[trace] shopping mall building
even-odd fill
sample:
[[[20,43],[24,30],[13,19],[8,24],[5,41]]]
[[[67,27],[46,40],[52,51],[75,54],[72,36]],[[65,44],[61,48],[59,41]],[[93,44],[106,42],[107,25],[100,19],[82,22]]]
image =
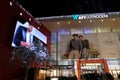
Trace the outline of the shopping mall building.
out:
[[[25,9],[16,1],[14,1],[4,0],[2,3],[0,0],[0,25],[1,29],[0,33],[0,50],[1,54],[0,59],[0,79],[3,80],[44,80],[46,79],[44,78],[49,76],[51,80],[58,80],[58,77],[62,76],[66,76],[67,77],[72,76],[75,74],[77,76],[78,80],[81,80],[81,75],[87,73],[91,73],[96,72],[100,73],[104,71],[111,73],[115,80],[120,72],[120,12],[113,12],[101,13],[87,14],[67,15],[56,16],[46,17],[39,17],[35,18]],[[48,50],[49,55],[56,61],[56,64],[51,64],[46,61],[41,62],[41,64],[38,64],[33,61],[32,60],[28,68],[23,67],[21,63],[17,60],[11,61],[12,52],[15,48],[11,45],[12,43],[13,37],[15,30],[17,22],[21,20],[19,19],[22,19],[30,23],[35,29],[38,33],[36,31],[35,35],[45,44],[45,46]],[[67,56],[64,54],[67,52],[70,39],[72,38],[72,34],[75,34],[84,35],[87,40],[88,38],[90,45],[90,47],[96,51],[96,53],[92,53],[92,52],[89,53],[90,55],[87,60],[85,59],[67,59]]]

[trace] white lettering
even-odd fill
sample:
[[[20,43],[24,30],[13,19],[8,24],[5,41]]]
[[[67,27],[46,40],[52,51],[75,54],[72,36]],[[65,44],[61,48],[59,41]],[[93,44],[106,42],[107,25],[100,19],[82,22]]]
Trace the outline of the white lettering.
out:
[[[109,16],[106,14],[93,14],[91,15],[87,15],[83,16],[85,15],[80,15],[78,19],[85,19],[98,18],[104,18]]]

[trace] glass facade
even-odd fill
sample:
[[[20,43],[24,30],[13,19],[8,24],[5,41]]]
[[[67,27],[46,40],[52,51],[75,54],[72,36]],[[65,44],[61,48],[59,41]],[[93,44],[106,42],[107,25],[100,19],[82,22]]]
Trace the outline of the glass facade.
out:
[[[118,73],[120,73],[120,59],[107,59],[109,70],[111,74],[115,77],[117,77]]]
[[[78,74],[78,67],[76,59],[72,60],[67,59],[67,56],[64,55],[66,52],[68,48],[68,44],[70,39],[72,38],[72,34],[81,34],[85,36],[88,40],[93,43],[94,47],[100,54],[95,58],[91,57],[87,60],[93,60],[103,59],[107,60],[107,64],[109,69],[109,72],[115,77],[117,77],[117,74],[120,73],[120,42],[119,44],[120,38],[120,30],[115,28],[116,29],[108,29],[105,27],[109,27],[114,25],[104,24],[106,25],[101,24],[102,22],[106,20],[110,21],[110,19],[113,24],[117,24],[119,23],[115,23],[111,18],[107,18],[108,19],[94,19],[98,22],[94,23],[93,24],[94,20],[90,20],[90,22],[86,23],[87,25],[88,23],[87,27],[84,22],[88,20],[80,20],[78,25],[74,27],[74,26],[69,28],[69,25],[68,28],[70,29],[65,28],[61,28],[61,29],[55,32],[52,32],[51,37],[51,55],[56,61],[57,59],[58,64],[57,65],[57,69],[52,69],[51,76],[61,76],[63,75],[68,76],[72,75],[72,72],[75,72],[75,74]],[[104,65],[103,63],[99,63],[95,62],[97,63],[87,63],[80,65],[81,67],[82,73],[91,73],[95,71],[98,72],[102,72],[104,69]],[[63,27],[60,24],[65,21],[61,21],[59,25],[59,27]],[[95,28],[92,28],[92,26],[96,26]],[[93,25],[90,27],[88,26],[92,24]],[[75,21],[72,22],[75,23]],[[99,23],[100,20],[101,23]],[[71,24],[73,23],[68,23]],[[81,24],[82,26],[80,26]],[[91,55],[93,55],[92,53]],[[82,30],[81,28],[82,27]]]
[[[51,53],[52,57],[56,59],[58,63],[57,65],[60,67],[56,69],[51,69],[52,73],[51,71],[51,76],[61,76],[63,75],[68,76],[72,75],[72,72],[75,72],[75,74],[78,74],[77,64],[76,60],[62,59],[61,56],[61,44],[62,46],[61,41],[61,36],[64,35],[66,36],[69,35],[73,34],[74,32],[62,30],[62,31],[54,33],[52,33],[51,38],[52,36],[51,44],[52,42],[51,47]],[[117,77],[117,75],[120,71],[120,59],[116,58],[104,58],[108,61],[107,62],[109,68],[109,72],[115,77]],[[98,72],[102,72],[104,68],[103,65],[104,64],[98,63],[87,63],[82,65],[81,64],[82,73],[89,73],[97,71]],[[69,67],[72,66],[71,68]],[[82,33],[81,31],[80,33]],[[62,65],[64,66],[61,66]]]

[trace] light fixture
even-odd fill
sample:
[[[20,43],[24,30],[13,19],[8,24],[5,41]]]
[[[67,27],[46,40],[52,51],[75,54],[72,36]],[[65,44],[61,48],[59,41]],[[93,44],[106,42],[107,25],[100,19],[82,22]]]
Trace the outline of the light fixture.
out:
[[[12,6],[12,2],[8,3],[11,5],[9,6]]]
[[[40,27],[36,27],[39,29],[40,29]]]
[[[115,21],[115,18],[111,19],[114,21]]]
[[[89,21],[92,22],[92,20]]]
[[[70,24],[70,21],[68,21],[68,24]]]
[[[80,23],[81,23],[81,21],[77,21]]]
[[[22,15],[21,11],[20,13],[19,13],[21,17]]]
[[[105,20],[102,19],[99,21],[103,22]]]
[[[60,24],[60,22],[57,22],[57,24]]]
[[[31,21],[31,18],[29,18],[29,21]]]

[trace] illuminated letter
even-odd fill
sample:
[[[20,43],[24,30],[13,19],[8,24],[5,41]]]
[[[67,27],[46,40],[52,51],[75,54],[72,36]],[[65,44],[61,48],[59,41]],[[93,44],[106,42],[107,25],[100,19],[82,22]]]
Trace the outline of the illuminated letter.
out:
[[[72,16],[74,20],[78,20],[79,15],[72,15]]]

